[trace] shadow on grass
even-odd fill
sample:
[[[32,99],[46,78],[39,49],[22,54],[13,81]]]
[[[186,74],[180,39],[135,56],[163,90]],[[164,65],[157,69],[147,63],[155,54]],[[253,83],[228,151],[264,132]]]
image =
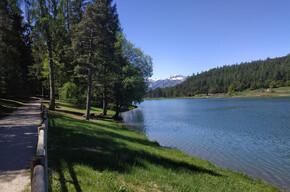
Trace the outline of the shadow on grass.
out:
[[[85,115],[85,111],[83,112],[71,111],[75,109],[79,110],[80,109],[85,110],[85,108],[80,107],[76,105],[72,105],[63,103],[57,103],[56,110],[57,111],[66,113],[79,116],[82,117]],[[112,119],[114,118],[110,115],[103,116],[100,111],[97,111],[92,107],[90,111],[91,115],[93,115],[94,116],[90,118],[93,119],[99,119],[105,121],[111,121],[108,119]],[[63,109],[59,107],[64,107],[68,109]],[[48,105],[48,102],[44,102],[47,103]]]
[[[0,98],[0,118],[7,116],[14,111],[19,107],[23,105],[23,104],[33,100],[36,100],[36,98],[23,97],[21,98],[7,98],[9,99]]]
[[[83,117],[84,113],[72,111],[60,109],[56,109],[56,111],[62,112],[70,114],[75,115],[82,117]]]
[[[86,108],[85,105],[80,105],[69,103],[62,102],[60,101],[56,101],[55,104],[56,104],[56,108],[59,107],[66,107],[74,109],[79,109],[77,110],[81,109],[82,110]],[[45,101],[42,103],[49,105],[49,99]]]
[[[49,121],[51,126],[49,132],[49,162],[50,168],[58,173],[61,191],[68,191],[66,184],[68,182],[72,183],[76,191],[82,191],[74,169],[74,165],[86,165],[90,167],[94,170],[102,171],[106,170],[120,172],[130,172],[134,167],[147,168],[148,164],[152,164],[176,171],[187,172],[191,174],[198,173],[208,174],[212,176],[222,176],[216,172],[184,162],[172,160],[164,157],[160,155],[156,155],[143,150],[137,150],[128,146],[127,141],[137,145],[144,145],[157,148],[161,147],[157,143],[151,142],[145,139],[132,138],[112,131],[113,127],[77,120],[54,113],[49,115]],[[67,169],[70,175],[71,181],[67,180],[64,175],[64,169]],[[86,150],[81,150],[81,147],[85,147],[95,149],[90,151]],[[101,127],[95,129],[91,128],[87,128],[87,126],[95,126]],[[61,121],[61,125],[57,123]],[[63,126],[67,123],[66,127]]]
[[[92,115],[90,119],[99,120],[110,122],[113,120],[110,120],[114,118],[110,116],[104,116],[95,114],[94,111],[90,111],[92,112],[91,115],[93,114],[93,118]],[[81,117],[83,117],[85,119],[84,117],[85,113],[73,111],[61,109],[56,109],[56,111],[57,111],[69,114],[75,115]]]

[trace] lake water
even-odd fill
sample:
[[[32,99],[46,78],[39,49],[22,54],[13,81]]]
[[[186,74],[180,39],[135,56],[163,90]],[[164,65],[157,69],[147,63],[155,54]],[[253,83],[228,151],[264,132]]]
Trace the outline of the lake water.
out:
[[[129,123],[129,128],[138,130],[143,133],[151,140],[156,141],[162,146],[178,149],[190,155],[207,160],[218,166],[229,169],[242,172],[256,179],[261,179],[268,183],[275,185],[282,189],[290,190],[290,98],[230,98],[228,99],[178,99],[156,100],[146,100],[136,109],[122,114],[125,123]]]

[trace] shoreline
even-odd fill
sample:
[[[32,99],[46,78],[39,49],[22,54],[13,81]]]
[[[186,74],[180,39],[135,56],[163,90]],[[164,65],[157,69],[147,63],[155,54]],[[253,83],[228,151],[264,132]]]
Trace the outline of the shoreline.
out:
[[[261,180],[266,183],[270,185],[274,186],[280,189],[281,190],[290,191],[290,188],[285,188],[282,186],[271,183],[256,177],[250,175],[244,172],[224,167],[214,163],[214,162],[202,158],[197,156],[191,155],[190,154],[183,151],[181,150],[183,149],[178,149],[177,147],[165,146],[161,145],[158,141],[154,140],[150,140],[147,136],[146,133],[141,135],[145,136],[148,139],[153,142],[157,142],[161,147],[171,149],[177,150],[184,154],[186,154],[194,158],[198,158],[202,160],[206,161],[220,168],[232,171],[236,171],[242,174],[246,175],[251,178],[255,180]],[[136,132],[137,131],[138,133],[138,129],[134,128],[134,126],[132,127],[130,127],[130,123],[122,123],[121,125],[125,126],[128,130]],[[183,97],[181,98],[158,98],[154,100],[171,99],[195,99],[191,97]],[[284,95],[280,96],[266,97],[262,97],[265,98],[280,98],[290,97],[290,94],[285,96]],[[236,96],[228,97],[222,97],[225,98],[259,98],[262,96],[258,97],[239,97],[235,95]],[[217,98],[215,97],[209,97],[212,98]],[[149,100],[153,100],[155,99],[151,99]],[[198,99],[202,98],[200,97],[201,98],[196,98]]]
[[[268,89],[255,90],[239,92],[234,93],[229,95],[224,93],[211,94],[205,95],[207,94],[199,94],[195,96],[174,97],[166,97],[148,98],[144,98],[144,100],[150,100],[169,99],[197,99],[224,98],[246,98],[273,97],[290,97],[290,87],[282,87],[278,88],[275,88],[269,92]]]
[[[175,150],[180,152],[181,153],[189,156],[196,159],[200,159],[202,161],[208,162],[216,167],[221,169],[230,171],[238,173],[246,176],[256,181],[261,181],[271,186],[273,186],[277,188],[282,191],[290,191],[290,189],[284,189],[280,187],[282,186],[278,186],[274,184],[272,184],[262,179],[256,178],[252,176],[251,176],[246,173],[236,170],[231,169],[223,166],[218,165],[215,163],[208,160],[204,159],[200,157],[194,156],[187,153],[176,147],[165,146],[161,145],[158,141],[151,140],[145,135],[147,134],[143,134],[137,130],[136,129],[127,127],[130,123],[115,122],[119,125],[132,132],[134,132],[140,135],[145,137],[146,138],[151,142],[153,142],[159,145],[160,147],[165,148],[171,150]]]
[[[150,141],[145,135],[141,135],[125,126],[119,124],[112,119],[99,119],[87,121],[77,115],[72,115],[72,113],[77,112],[83,113],[85,111],[72,106],[67,108],[60,108],[56,111],[49,111],[49,121],[51,128],[49,134],[49,158],[52,177],[50,184],[52,191],[59,191],[60,187],[69,191],[75,189],[76,182],[79,189],[86,191],[92,190],[97,188],[101,191],[115,191],[118,189],[124,189],[124,191],[151,191],[153,186],[155,191],[179,191],[182,189],[187,189],[187,191],[208,191],[212,190],[217,191],[224,191],[225,188],[230,191],[281,191],[278,187],[267,183],[261,180],[256,180],[243,173],[222,168],[200,158],[191,156],[177,149],[172,149],[161,146],[158,142]],[[75,180],[73,183],[63,181],[71,179],[72,176]],[[97,113],[100,109],[94,107],[93,111]],[[110,115],[114,111],[109,111]],[[95,180],[99,180],[96,184]]]

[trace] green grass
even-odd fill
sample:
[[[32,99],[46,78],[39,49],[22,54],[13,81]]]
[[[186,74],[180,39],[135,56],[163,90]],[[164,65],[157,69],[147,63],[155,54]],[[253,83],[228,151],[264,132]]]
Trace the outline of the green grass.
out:
[[[76,104],[68,103],[57,100],[56,103],[56,111],[63,112],[69,114],[79,116],[83,116],[85,113],[86,106],[81,106]],[[95,107],[91,107],[90,110],[91,115],[93,113],[97,116],[101,114],[103,109]],[[107,116],[108,118],[112,117],[115,113],[113,110],[109,110],[108,108],[107,112]],[[49,101],[45,101],[44,103],[48,108],[49,104],[48,106]],[[98,118],[103,118],[101,117],[100,117]]]
[[[280,88],[275,88],[272,90],[279,92],[285,92],[290,93],[290,87],[278,87]]]
[[[0,98],[0,118],[4,117],[8,115],[18,108],[19,107],[23,105],[24,103],[28,101],[28,99],[8,99]]]
[[[74,106],[67,106],[66,111],[49,111],[49,118],[48,152],[49,176],[49,187],[50,191],[103,191],[101,192],[127,191],[216,191],[280,191],[278,189],[263,182],[255,180],[243,174],[219,168],[206,161],[184,154],[177,150],[160,147],[158,143],[149,141],[146,137],[142,136],[135,132],[130,131],[110,119],[87,121],[72,113],[84,113],[84,109],[78,109]],[[96,112],[100,109],[94,109]]]
[[[244,91],[242,92],[238,92],[230,96],[235,97],[290,97],[290,87],[280,87],[278,88],[274,88],[268,91],[267,89],[249,90]]]

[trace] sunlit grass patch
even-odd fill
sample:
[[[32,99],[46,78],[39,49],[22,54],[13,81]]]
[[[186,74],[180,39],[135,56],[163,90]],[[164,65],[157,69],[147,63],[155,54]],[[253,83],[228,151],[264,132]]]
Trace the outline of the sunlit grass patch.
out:
[[[86,111],[86,107],[85,106],[81,106],[76,104],[68,103],[60,101],[56,101],[56,111],[64,112],[70,114],[79,115],[77,116],[82,116],[84,115]],[[91,114],[95,114],[97,116],[101,114],[103,112],[101,108],[96,108],[98,107],[91,106],[90,111]],[[116,113],[112,110],[108,109],[107,112],[107,117],[111,117]],[[44,103],[47,107],[49,102],[49,101],[45,101]]]
[[[277,88],[272,89],[275,91],[290,91],[290,87],[281,87]]]

